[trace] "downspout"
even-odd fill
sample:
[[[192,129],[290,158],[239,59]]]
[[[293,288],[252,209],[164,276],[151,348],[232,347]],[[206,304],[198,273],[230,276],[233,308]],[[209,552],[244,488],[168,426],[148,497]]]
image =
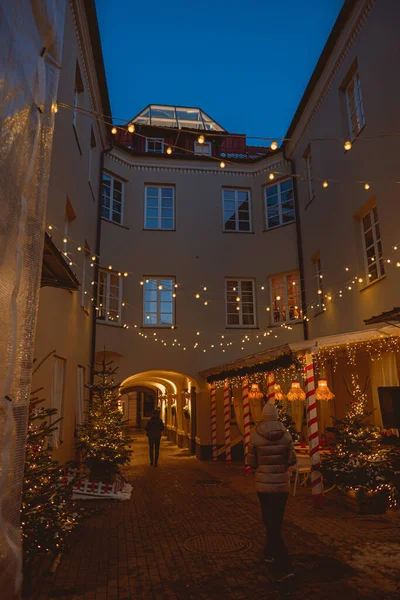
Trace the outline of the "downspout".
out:
[[[294,199],[296,219],[296,236],[298,256],[301,293],[301,300],[303,317],[303,335],[305,340],[309,339],[308,323],[306,319],[307,315],[307,309],[305,285],[304,266],[304,262],[300,218],[300,214],[298,198],[298,193],[297,178],[294,176],[293,181]],[[293,175],[296,174],[295,164],[293,160],[287,157],[286,152],[286,147],[284,144],[283,149],[283,156],[291,165],[291,170]]]
[[[99,182],[98,191],[98,208],[97,221],[96,238],[95,253],[96,257],[94,272],[93,299],[94,297],[92,316],[92,332],[90,366],[90,403],[91,403],[93,395],[92,387],[94,383],[95,357],[96,347],[96,333],[97,313],[96,308],[97,304],[98,284],[98,278],[100,262],[101,236],[101,217],[102,195],[102,177],[104,165],[104,157],[112,148],[111,144],[108,149],[101,151],[100,160]]]

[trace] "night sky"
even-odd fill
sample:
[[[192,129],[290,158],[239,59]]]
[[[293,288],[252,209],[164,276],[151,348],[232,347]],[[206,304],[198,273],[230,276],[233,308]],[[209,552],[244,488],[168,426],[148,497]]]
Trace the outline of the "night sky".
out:
[[[189,2],[185,0],[153,0],[149,2],[137,2],[133,0],[96,0],[107,76],[113,116],[128,120],[148,104],[167,104],[200,107],[230,132],[245,133],[250,136],[280,137],[284,136],[331,29],[343,4],[343,0],[245,0]]]

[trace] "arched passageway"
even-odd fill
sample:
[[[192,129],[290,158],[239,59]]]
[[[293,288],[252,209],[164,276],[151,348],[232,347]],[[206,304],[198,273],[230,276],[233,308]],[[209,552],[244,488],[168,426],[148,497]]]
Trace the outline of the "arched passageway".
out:
[[[198,387],[196,381],[185,374],[172,371],[152,370],[134,374],[126,378],[120,385],[121,402],[125,416],[130,426],[143,429],[151,416],[153,408],[158,407],[165,425],[165,435],[169,441],[176,443],[180,447],[186,447],[195,453],[197,412],[196,407],[196,391]]]

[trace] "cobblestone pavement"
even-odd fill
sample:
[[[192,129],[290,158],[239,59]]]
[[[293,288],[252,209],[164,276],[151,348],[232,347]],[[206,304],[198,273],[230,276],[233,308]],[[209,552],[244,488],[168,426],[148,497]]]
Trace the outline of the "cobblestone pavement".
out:
[[[34,596],[35,600],[63,599],[68,600],[246,600],[288,597],[293,598],[355,599],[359,598],[388,599],[400,597],[398,577],[400,572],[399,515],[363,517],[349,511],[329,496],[321,510],[311,509],[309,489],[300,488],[298,495],[288,501],[285,535],[294,562],[296,576],[290,585],[278,585],[262,559],[264,534],[252,478],[244,477],[242,466],[225,467],[223,463],[212,464],[199,462],[187,452],[163,441],[159,468],[151,468],[148,463],[147,439],[138,433],[134,442],[135,454],[126,476],[134,487],[131,500],[123,502],[104,502],[100,514],[90,517],[76,535],[70,550],[65,553],[56,574],[43,576],[40,587]]]

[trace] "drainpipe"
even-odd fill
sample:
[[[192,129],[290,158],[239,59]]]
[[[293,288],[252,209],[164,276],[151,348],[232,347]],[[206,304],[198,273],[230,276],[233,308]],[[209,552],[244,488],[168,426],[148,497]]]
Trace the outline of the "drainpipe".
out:
[[[304,261],[303,254],[302,237],[300,219],[300,213],[298,199],[298,193],[297,178],[294,176],[293,181],[294,199],[296,219],[296,236],[300,276],[301,298],[303,316],[306,316],[307,305],[306,300],[304,269]],[[291,165],[291,170],[293,175],[296,173],[295,164],[293,160],[287,157],[286,152],[286,147],[284,144],[283,151],[283,156]],[[304,317],[303,324],[303,333],[305,341],[309,339],[308,324]]]
[[[97,304],[99,266],[99,260],[101,245],[101,216],[102,194],[102,176],[104,165],[104,157],[112,148],[111,144],[108,149],[101,151],[100,160],[99,185],[98,190],[98,207],[97,222],[96,237],[95,254],[97,258],[95,262],[94,273],[94,279],[93,292],[94,304],[92,314],[92,335],[91,346],[90,369],[90,385],[92,386],[94,383],[95,355],[96,349],[96,332],[97,312],[95,308]],[[92,389],[90,389],[90,403],[91,403],[93,395]]]

